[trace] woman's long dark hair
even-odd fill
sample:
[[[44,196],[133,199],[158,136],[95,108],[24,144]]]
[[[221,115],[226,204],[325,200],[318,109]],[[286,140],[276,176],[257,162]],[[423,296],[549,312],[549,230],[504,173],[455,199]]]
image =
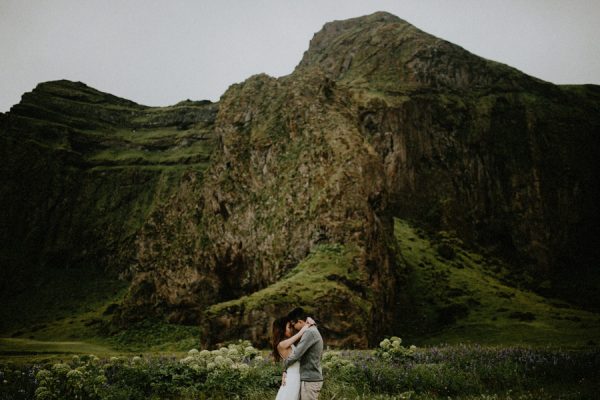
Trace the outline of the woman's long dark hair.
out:
[[[271,338],[271,342],[273,350],[272,354],[275,361],[277,362],[282,359],[277,348],[278,345],[281,341],[286,339],[286,335],[285,337],[287,323],[288,321],[286,317],[282,317],[275,320],[272,325]]]

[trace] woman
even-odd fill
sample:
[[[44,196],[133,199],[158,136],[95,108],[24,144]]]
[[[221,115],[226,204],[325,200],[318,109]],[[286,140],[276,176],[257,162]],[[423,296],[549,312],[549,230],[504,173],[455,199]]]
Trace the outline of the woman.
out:
[[[302,336],[307,329],[315,324],[315,321],[309,317],[306,323],[299,332],[294,335],[291,324],[286,318],[280,318],[274,321],[272,327],[272,338],[273,356],[276,361],[280,361],[290,356],[294,350],[294,345]],[[277,394],[276,400],[298,400],[300,396],[300,362],[298,361],[288,367],[287,372],[284,372],[282,378],[282,384]]]

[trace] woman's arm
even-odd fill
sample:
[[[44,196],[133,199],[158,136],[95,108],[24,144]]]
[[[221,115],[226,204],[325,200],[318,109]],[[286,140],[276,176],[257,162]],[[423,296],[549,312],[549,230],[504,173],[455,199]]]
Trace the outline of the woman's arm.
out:
[[[291,337],[287,339],[280,342],[277,347],[279,351],[280,350],[287,349],[291,347],[291,345],[301,338],[305,331],[312,326],[315,325],[315,321],[312,318],[308,317],[306,323],[301,329],[300,331]]]

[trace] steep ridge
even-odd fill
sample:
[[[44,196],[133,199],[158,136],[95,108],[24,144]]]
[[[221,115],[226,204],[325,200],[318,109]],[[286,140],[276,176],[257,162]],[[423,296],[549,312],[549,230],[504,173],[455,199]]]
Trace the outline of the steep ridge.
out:
[[[393,94],[435,89],[475,89],[514,90],[518,88],[531,87],[533,82],[543,86],[551,86],[505,65],[478,57],[455,45],[424,32],[400,18],[385,12],[379,12],[369,15],[325,24],[321,31],[315,34],[295,71],[317,66],[333,80],[346,83],[354,87],[362,87],[369,90]]]
[[[284,313],[299,301],[330,322],[322,326],[332,341],[363,346],[381,334],[379,328],[389,325],[395,286],[395,260],[393,242],[388,240],[392,231],[390,220],[383,214],[386,208],[383,169],[374,150],[366,145],[354,121],[346,92],[334,90],[331,81],[315,70],[305,74],[276,79],[260,75],[230,88],[221,100],[221,109],[215,126],[222,144],[215,154],[214,162],[207,172],[204,190],[205,207],[203,217],[215,261],[229,290],[223,294],[233,299],[262,289],[268,290],[269,298],[253,306],[243,301],[228,315],[209,316],[211,327],[210,337],[235,334],[222,326],[246,326],[254,331],[254,340],[268,338],[270,317]],[[346,273],[325,274],[327,267],[323,265],[315,273],[322,273],[320,292],[314,286],[310,291],[315,297],[307,296],[299,286],[289,288],[280,281],[302,268],[301,262],[312,256],[319,258],[318,244],[344,246],[337,255],[345,265],[341,270],[354,271],[350,279]],[[350,317],[358,322],[351,324],[335,324]],[[328,280],[337,282],[329,286]]]
[[[454,229],[468,242],[495,248],[498,254],[541,278],[538,283],[550,280],[555,292],[580,300],[580,304],[596,308],[600,305],[593,291],[599,281],[596,265],[598,259],[599,217],[596,204],[600,197],[597,169],[600,140],[599,87],[592,85],[559,87],[526,75],[510,67],[478,57],[457,46],[427,34],[388,13],[376,13],[369,16],[329,23],[315,35],[296,71],[317,67],[354,95],[352,100],[357,109],[357,121],[364,136],[380,155],[384,165],[390,208],[395,215],[426,223],[433,229]],[[582,291],[581,282],[592,283]]]

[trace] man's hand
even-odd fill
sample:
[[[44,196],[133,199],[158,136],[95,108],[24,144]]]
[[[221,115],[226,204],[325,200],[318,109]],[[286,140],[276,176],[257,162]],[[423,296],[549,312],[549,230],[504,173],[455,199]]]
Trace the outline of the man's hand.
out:
[[[282,382],[281,386],[285,386],[286,384],[286,378],[287,374],[285,370],[282,375]]]

